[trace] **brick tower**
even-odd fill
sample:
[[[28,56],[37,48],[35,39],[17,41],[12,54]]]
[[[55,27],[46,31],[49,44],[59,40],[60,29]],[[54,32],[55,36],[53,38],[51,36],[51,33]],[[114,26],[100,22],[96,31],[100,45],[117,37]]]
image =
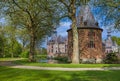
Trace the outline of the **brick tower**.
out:
[[[102,37],[101,35],[103,30],[100,27],[99,29],[98,22],[95,21],[93,14],[92,14],[88,5],[85,5],[81,7],[79,15],[77,18],[78,35],[79,41],[78,39],[79,43],[79,50],[80,62],[83,63],[101,63],[104,55],[103,53],[102,46]],[[70,30],[67,30],[68,34],[68,55],[70,59],[72,58],[72,54],[73,42],[72,29],[68,29]]]

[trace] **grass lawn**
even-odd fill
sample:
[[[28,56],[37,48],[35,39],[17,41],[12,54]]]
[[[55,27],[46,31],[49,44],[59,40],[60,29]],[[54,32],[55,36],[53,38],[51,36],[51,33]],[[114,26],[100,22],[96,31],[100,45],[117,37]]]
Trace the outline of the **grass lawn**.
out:
[[[46,63],[32,62],[32,63],[27,61],[29,60],[25,58],[0,58],[0,61],[13,61],[13,63],[18,64],[20,64],[30,66],[35,66],[48,67],[64,67],[69,68],[67,67],[72,68],[85,68],[83,67],[90,68],[103,67],[120,67],[120,64],[50,64]]]
[[[19,64],[30,66],[36,66],[49,67],[64,67],[69,68],[67,67],[72,68],[85,68],[83,67],[90,68],[103,67],[120,67],[120,64],[52,64],[44,63],[34,62],[32,63],[27,61],[29,60],[25,59],[21,59],[23,60],[18,60],[14,61],[14,63]]]
[[[0,61],[12,61],[21,60],[25,59],[24,60],[28,58],[0,58]]]
[[[120,70],[116,71],[73,71],[69,72],[61,71],[52,71],[36,70],[20,69],[15,69],[7,67],[4,67],[0,66],[0,81],[120,81]]]

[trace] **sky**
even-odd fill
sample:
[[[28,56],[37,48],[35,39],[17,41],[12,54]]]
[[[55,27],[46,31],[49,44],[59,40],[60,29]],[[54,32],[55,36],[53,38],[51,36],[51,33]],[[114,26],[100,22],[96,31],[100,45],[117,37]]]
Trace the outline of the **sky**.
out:
[[[120,37],[120,30],[119,32],[113,31],[114,27],[114,23],[112,22],[108,23],[110,24],[106,26],[103,25],[103,21],[105,17],[104,15],[100,16],[98,16],[98,14],[101,10],[102,9],[98,8],[91,7],[91,11],[95,19],[99,24],[99,27],[103,29],[102,35],[102,39],[105,40],[107,37],[107,31],[110,27],[112,29],[111,32],[111,36],[115,36]],[[70,19],[69,21],[66,17],[65,19],[61,20],[59,27],[57,29],[58,35],[66,36],[67,34],[67,30],[71,28],[70,27],[71,24]],[[103,19],[103,20],[102,21],[102,19]]]
[[[67,36],[67,30],[70,29],[71,22],[69,21],[62,21],[64,22],[60,22],[60,25],[57,29],[57,34],[63,36]],[[104,41],[107,37],[107,30],[109,27],[113,27],[113,25],[108,25],[110,26],[105,26],[107,27],[103,26],[99,27],[103,29],[102,36],[102,37]],[[120,32],[118,32],[114,31],[114,33],[112,30],[111,35],[112,36],[116,36],[120,37]]]

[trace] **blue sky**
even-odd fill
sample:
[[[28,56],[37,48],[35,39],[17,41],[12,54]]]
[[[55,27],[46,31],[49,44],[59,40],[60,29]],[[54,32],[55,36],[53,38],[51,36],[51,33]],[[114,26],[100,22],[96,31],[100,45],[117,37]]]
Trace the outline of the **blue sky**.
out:
[[[67,30],[70,29],[71,22],[69,21],[62,21],[61,20],[60,25],[57,29],[58,36],[59,35],[66,36],[67,34]],[[100,28],[104,29],[103,30],[102,35],[103,40],[106,39],[107,35],[107,29],[109,28],[113,28],[113,25],[109,25],[107,26],[101,26]],[[120,37],[120,32],[118,32],[114,31],[114,33],[112,30],[111,34],[112,36],[116,36]]]
[[[114,29],[114,23],[109,21],[106,21],[110,23],[106,26],[103,25],[103,19],[105,22],[105,15],[100,16],[99,13],[101,12],[101,8],[99,8],[91,7],[91,12],[93,13],[95,20],[99,23],[99,27],[103,29],[102,36],[103,40],[107,38],[107,31],[110,27],[112,31],[111,34],[113,36],[115,36],[120,37],[120,30],[119,32],[113,31]],[[70,29],[71,21],[70,23],[70,19],[69,21],[66,17],[65,19],[61,20],[59,27],[57,29],[58,35],[66,36],[67,34],[67,30]]]

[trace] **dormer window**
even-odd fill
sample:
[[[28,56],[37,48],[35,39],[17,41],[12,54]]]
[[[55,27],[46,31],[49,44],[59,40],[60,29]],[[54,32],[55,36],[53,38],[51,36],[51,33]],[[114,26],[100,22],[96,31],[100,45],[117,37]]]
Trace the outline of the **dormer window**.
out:
[[[95,24],[97,27],[99,25],[97,21]]]
[[[85,20],[84,25],[87,26],[87,21],[86,22]]]

